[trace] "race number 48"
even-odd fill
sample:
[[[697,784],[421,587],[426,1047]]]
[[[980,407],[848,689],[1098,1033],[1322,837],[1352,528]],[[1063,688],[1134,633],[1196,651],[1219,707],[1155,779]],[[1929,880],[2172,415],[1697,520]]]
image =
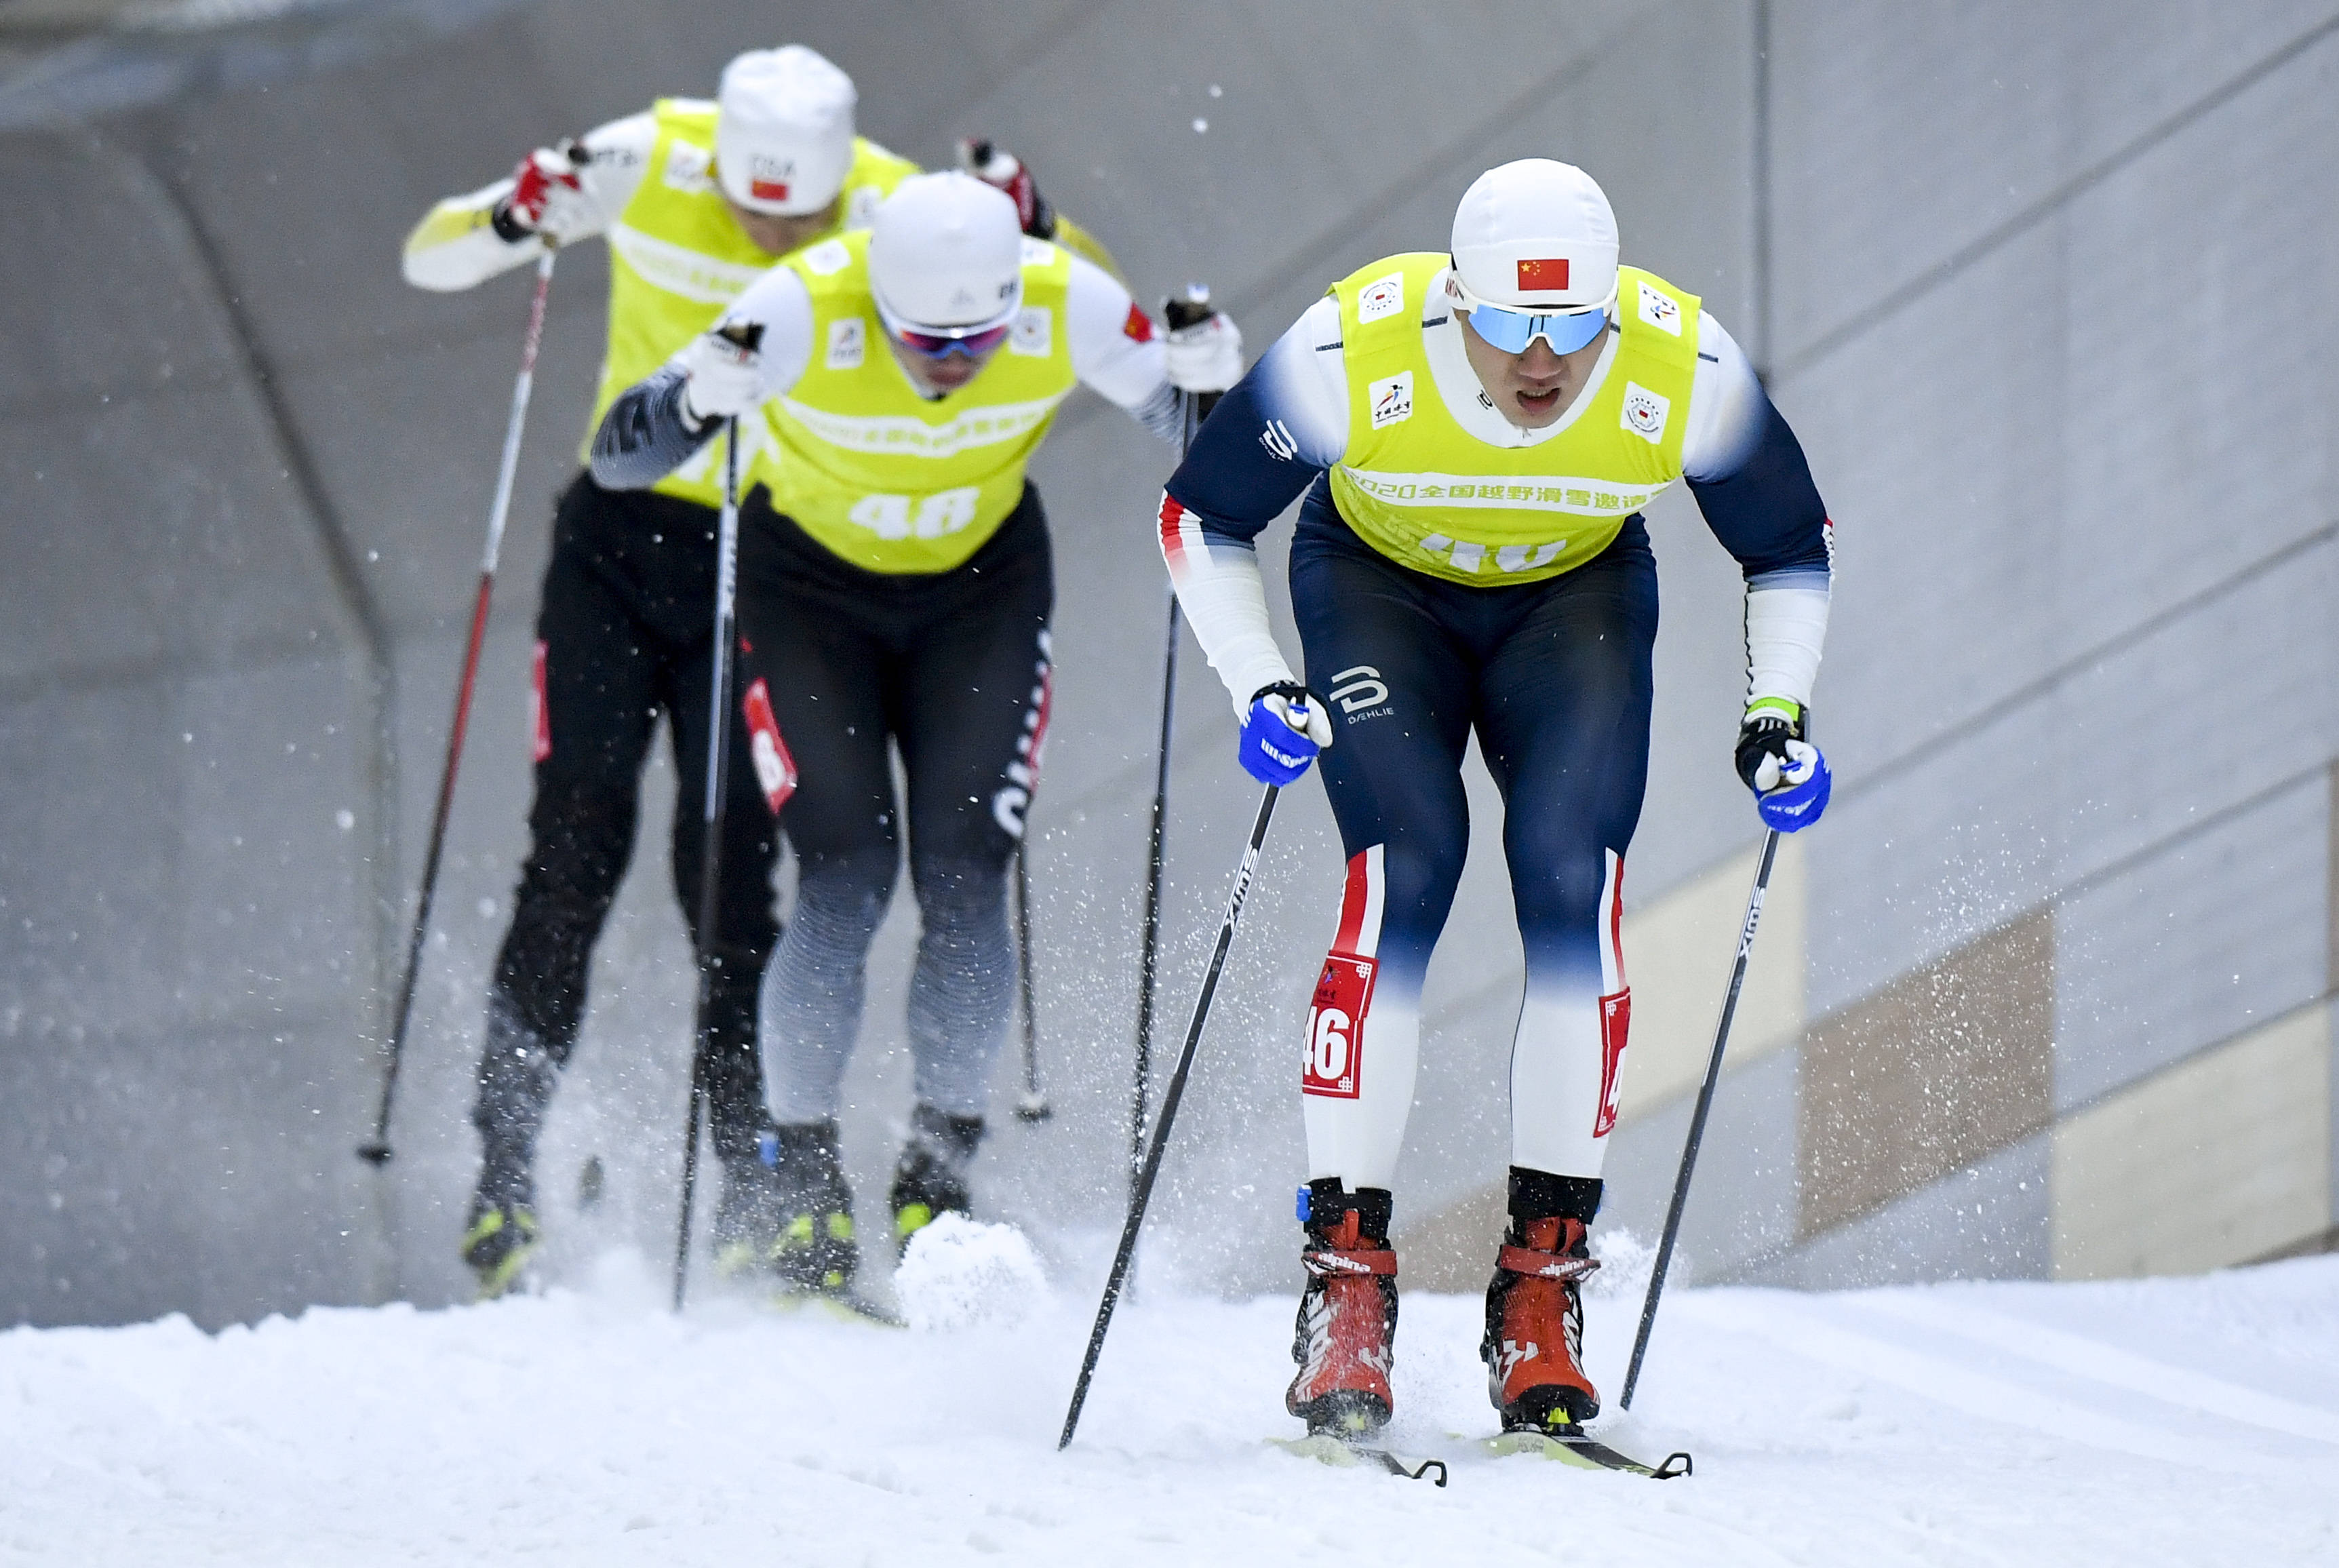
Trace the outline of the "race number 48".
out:
[[[959,531],[973,522],[981,494],[978,487],[962,487],[916,498],[897,494],[873,494],[863,497],[849,511],[849,521],[889,540],[939,537]]]
[[[1303,1069],[1303,1093],[1355,1100],[1360,1094],[1360,1064],[1366,1021],[1377,968],[1376,961],[1349,954],[1328,954],[1317,987],[1308,1021],[1307,1052]]]

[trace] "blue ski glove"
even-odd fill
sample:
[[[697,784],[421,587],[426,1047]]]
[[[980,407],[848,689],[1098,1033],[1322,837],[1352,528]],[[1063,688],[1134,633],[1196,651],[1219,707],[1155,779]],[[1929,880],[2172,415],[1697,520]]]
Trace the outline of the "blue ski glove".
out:
[[[1820,749],[1803,738],[1808,711],[1797,708],[1791,718],[1777,699],[1769,699],[1747,713],[1734,754],[1738,774],[1755,794],[1759,813],[1767,826],[1784,833],[1794,833],[1820,820],[1830,797],[1832,774]]]
[[[1245,770],[1262,784],[1286,787],[1302,776],[1320,751],[1331,744],[1332,734],[1325,700],[1296,683],[1278,682],[1256,694],[1239,735],[1239,759]]]

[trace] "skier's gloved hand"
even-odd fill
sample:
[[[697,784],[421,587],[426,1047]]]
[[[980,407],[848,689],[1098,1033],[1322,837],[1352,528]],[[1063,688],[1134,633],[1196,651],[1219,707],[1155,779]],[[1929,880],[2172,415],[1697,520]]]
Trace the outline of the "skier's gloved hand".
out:
[[[1243,338],[1237,324],[1222,311],[1213,311],[1199,321],[1182,325],[1173,324],[1164,336],[1164,364],[1170,380],[1181,390],[1198,393],[1221,393],[1232,388],[1243,376]]]
[[[1333,736],[1325,699],[1297,683],[1277,682],[1256,694],[1240,730],[1238,758],[1246,771],[1261,783],[1284,787],[1301,777],[1320,751],[1331,744]]]
[[[1791,719],[1777,699],[1767,699],[1750,709],[1742,724],[1734,754],[1738,774],[1756,796],[1758,810],[1767,826],[1792,833],[1820,819],[1829,800],[1832,776],[1822,753],[1803,738],[1806,712],[1797,707]]]
[[[590,163],[590,154],[575,141],[565,141],[555,148],[538,148],[522,160],[514,173],[514,190],[496,204],[490,217],[494,229],[508,243],[538,234],[557,246],[589,226],[590,215],[578,174]]]
[[[681,409],[694,434],[712,420],[749,413],[764,400],[760,356],[755,340],[760,338],[760,327],[746,335],[735,329],[702,332],[676,355],[670,363],[683,371],[686,378]]]
[[[1020,159],[998,147],[987,138],[963,138],[957,143],[960,166],[974,177],[1002,191],[1016,202],[1021,230],[1028,237],[1052,241],[1057,230],[1056,213]]]

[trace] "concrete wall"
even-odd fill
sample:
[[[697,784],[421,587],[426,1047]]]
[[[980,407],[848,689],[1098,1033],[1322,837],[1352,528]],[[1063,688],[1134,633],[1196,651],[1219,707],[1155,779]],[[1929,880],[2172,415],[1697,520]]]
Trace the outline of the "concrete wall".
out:
[[[691,8],[545,0],[386,58],[76,126],[0,136],[0,185],[31,218],[1,231],[0,374],[0,1320],[115,1320],[179,1307],[212,1323],[311,1301],[453,1297],[479,997],[524,839],[526,650],[551,493],[569,470],[600,342],[598,251],[564,257],[388,1174],[360,1168],[383,1015],[416,879],[527,288],[518,276],[449,299],[403,288],[395,247],[430,199],[493,177],[526,146],[712,82],[735,49],[795,36],[827,51],[863,84],[865,132],[931,164],[972,131],[1024,152],[1053,197],[1110,242],[1145,298],[1205,278],[1261,345],[1335,276],[1386,251],[1437,243],[1460,189],[1491,162],[1550,152],[1591,167],[1614,195],[1631,258],[1698,291],[1768,370],[1840,522],[1841,596],[1819,706],[1839,804],[1784,864],[1688,1233],[1702,1268],[1798,1281],[2206,1266],[2302,1244],[2331,1223],[2329,1028],[2297,1022],[2330,989],[2333,518],[2332,165],[2320,146],[2339,50],[2334,5],[2137,5],[2113,35],[2082,8],[1761,3],[1256,8],[1098,1]],[[1002,1126],[978,1169],[983,1199],[1085,1267],[1117,1218],[1163,585],[1146,525],[1168,455],[1107,406],[1073,402],[1035,467],[1058,534],[1060,707],[1034,821],[1041,1034],[1055,1120]],[[1652,516],[1666,596],[1652,791],[1629,878],[1639,1031],[1611,1173],[1616,1222],[1654,1228],[1751,867],[1752,814],[1725,764],[1740,680],[1736,572],[1679,495]],[[1153,1265],[1203,1285],[1285,1287],[1300,1149],[1290,1054],[1340,873],[1329,816],[1309,785],[1282,813],[1170,1169]],[[661,1254],[672,1222],[691,982],[660,842],[671,786],[656,766],[635,873],[597,959],[594,1006],[544,1149],[556,1268],[577,1271],[612,1240]],[[1483,1268],[1518,954],[1493,833],[1483,832],[1431,981],[1423,1077],[1399,1196],[1409,1275],[1466,1286]],[[1220,691],[1189,642],[1179,698],[1164,1039],[1174,1044],[1248,813]],[[846,1128],[847,1163],[874,1201],[906,1111],[904,911],[883,935]],[[2173,1192],[2226,1190],[2233,1165],[2274,1162],[2276,1224],[2204,1213],[2214,1244],[2149,1247],[2097,1176],[2143,1146]],[[1908,1144],[1842,1177],[1831,1139],[1870,1122]],[[1966,1051],[1959,1099],[1927,1109],[1945,1039]],[[597,1153],[610,1198],[577,1214],[574,1173]],[[2166,1135],[2207,1096],[2198,1138]],[[1476,821],[1499,809],[1473,764]]]

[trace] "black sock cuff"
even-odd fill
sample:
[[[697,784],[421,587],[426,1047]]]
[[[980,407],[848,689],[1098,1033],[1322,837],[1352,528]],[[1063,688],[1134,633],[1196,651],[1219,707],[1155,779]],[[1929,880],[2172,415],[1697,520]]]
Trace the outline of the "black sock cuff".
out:
[[[1362,1188],[1349,1193],[1339,1178],[1312,1179],[1308,1185],[1309,1194],[1308,1226],[1312,1232],[1327,1233],[1346,1213],[1353,1210],[1358,1214],[1360,1238],[1386,1243],[1393,1218],[1393,1194],[1387,1189]]]
[[[1570,1177],[1515,1166],[1508,1172],[1508,1212],[1515,1225],[1546,1218],[1574,1218],[1588,1226],[1600,1210],[1604,1185],[1600,1178]]]

